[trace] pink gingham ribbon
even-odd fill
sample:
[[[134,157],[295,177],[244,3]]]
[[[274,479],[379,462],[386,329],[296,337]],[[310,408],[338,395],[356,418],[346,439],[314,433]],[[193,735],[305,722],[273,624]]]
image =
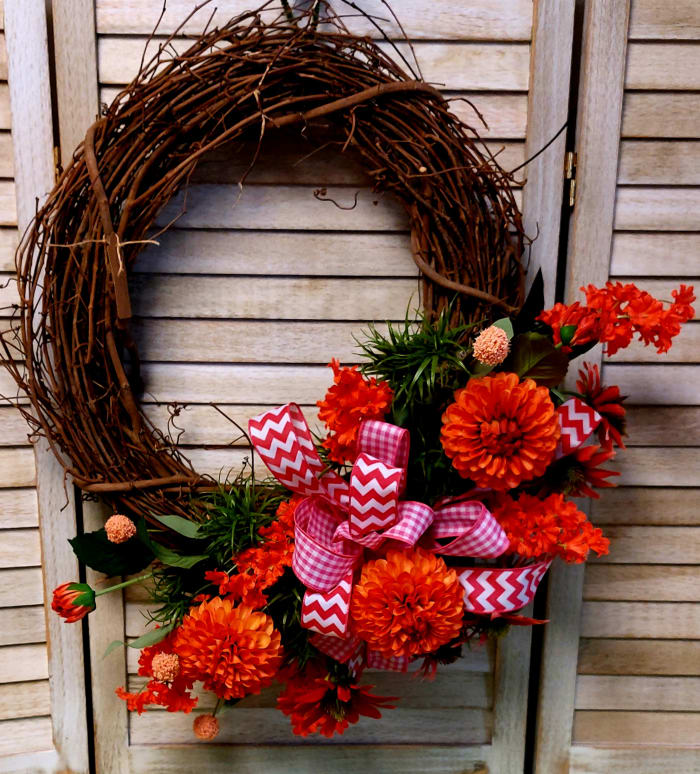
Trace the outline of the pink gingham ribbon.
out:
[[[254,447],[269,469],[281,483],[296,493],[308,496],[297,506],[295,517],[295,547],[293,557],[293,571],[308,588],[302,608],[302,624],[324,636],[342,638],[332,649],[349,659],[355,645],[347,631],[353,574],[362,561],[365,549],[375,550],[390,539],[412,547],[422,538],[428,550],[442,554],[491,558],[501,555],[508,547],[508,539],[499,524],[481,502],[451,502],[434,510],[424,503],[398,500],[405,487],[409,448],[409,435],[406,430],[388,423],[372,420],[362,422],[358,434],[358,454],[352,470],[349,483],[332,471],[324,472],[303,414],[295,403],[267,411],[249,421],[249,431]],[[453,538],[445,546],[437,541]]]

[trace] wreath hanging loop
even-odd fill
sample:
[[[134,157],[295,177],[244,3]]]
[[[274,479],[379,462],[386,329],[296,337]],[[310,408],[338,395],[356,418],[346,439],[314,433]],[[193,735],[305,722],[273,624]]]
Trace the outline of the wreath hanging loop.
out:
[[[2,335],[4,363],[32,404],[24,413],[34,430],[45,436],[64,468],[82,489],[113,498],[117,503],[147,517],[165,513],[192,513],[187,494],[216,482],[198,474],[175,444],[142,413],[137,399],[141,388],[138,347],[130,331],[129,269],[145,245],[157,238],[156,216],[187,183],[199,161],[208,153],[241,139],[259,138],[249,169],[273,129],[300,125],[306,141],[317,131],[337,137],[341,149],[356,158],[377,191],[390,193],[403,204],[409,219],[413,257],[422,274],[422,302],[428,315],[436,315],[451,302],[456,316],[471,322],[515,311],[522,304],[524,233],[509,174],[502,170],[476,133],[451,112],[449,103],[435,87],[410,74],[376,42],[352,35],[324,4],[314,24],[290,24],[284,16],[264,22],[264,7],[202,34],[182,53],[172,54],[176,31],[92,126],[22,240],[16,259],[20,301],[12,333]]]

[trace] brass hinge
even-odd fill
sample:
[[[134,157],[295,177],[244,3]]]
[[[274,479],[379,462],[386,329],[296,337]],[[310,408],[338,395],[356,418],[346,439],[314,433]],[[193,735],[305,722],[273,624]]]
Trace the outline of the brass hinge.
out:
[[[60,158],[60,149],[58,146],[54,146],[53,151],[54,173],[55,178],[55,182],[57,182],[59,178],[61,173]]]
[[[575,206],[576,196],[576,178],[577,154],[573,151],[567,151],[565,158],[564,176],[566,181],[568,181],[568,199],[569,207],[572,208]]]

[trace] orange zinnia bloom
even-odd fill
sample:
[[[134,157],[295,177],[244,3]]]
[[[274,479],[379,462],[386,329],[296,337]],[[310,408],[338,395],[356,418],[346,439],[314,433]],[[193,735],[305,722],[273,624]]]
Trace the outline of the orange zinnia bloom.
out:
[[[467,387],[455,392],[455,402],[448,407],[442,418],[441,442],[444,450],[461,476],[470,479],[478,486],[501,491],[516,487],[522,482],[541,476],[553,458],[560,432],[559,421],[547,388],[537,386],[533,380],[527,379],[521,383],[517,375],[512,373],[500,373],[468,381]]]
[[[373,649],[388,657],[407,657],[431,652],[455,638],[460,632],[464,610],[462,589],[454,569],[448,569],[443,559],[420,548],[404,551],[389,551],[386,557],[368,561],[363,567],[359,583],[354,587],[351,608],[353,631]]]
[[[281,637],[269,616],[244,605],[234,606],[232,601],[216,597],[190,610],[176,633],[174,648],[179,657],[182,673],[204,683],[204,687],[224,699],[241,698],[250,694],[257,694],[273,680],[282,660]]]
[[[393,392],[387,381],[379,381],[375,378],[365,379],[356,366],[341,368],[337,360],[333,359],[330,364],[334,372],[334,385],[329,388],[323,401],[318,401],[319,416],[330,432],[322,444],[329,452],[330,459],[341,464],[356,459],[356,445],[358,431],[361,421],[369,419],[382,419],[390,409],[393,398]]]

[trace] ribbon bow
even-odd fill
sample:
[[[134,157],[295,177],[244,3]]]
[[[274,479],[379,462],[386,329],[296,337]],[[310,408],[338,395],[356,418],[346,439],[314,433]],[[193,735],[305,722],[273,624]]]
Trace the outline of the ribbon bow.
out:
[[[302,607],[302,625],[324,636],[324,641],[334,637],[344,641],[318,643],[337,657],[340,648],[344,660],[351,658],[357,642],[347,633],[354,572],[361,565],[365,549],[376,550],[389,540],[412,546],[421,538],[427,550],[446,555],[491,558],[501,555],[508,547],[508,539],[499,524],[480,501],[450,503],[434,509],[424,503],[399,500],[405,487],[409,448],[409,432],[386,422],[367,420],[360,425],[357,444],[358,453],[348,482],[332,471],[326,471],[318,455],[306,421],[298,405],[291,403],[268,411],[250,420],[249,433],[254,447],[270,471],[278,481],[295,493],[307,496],[296,508],[293,571],[307,587]],[[452,538],[444,545],[438,541]]]

